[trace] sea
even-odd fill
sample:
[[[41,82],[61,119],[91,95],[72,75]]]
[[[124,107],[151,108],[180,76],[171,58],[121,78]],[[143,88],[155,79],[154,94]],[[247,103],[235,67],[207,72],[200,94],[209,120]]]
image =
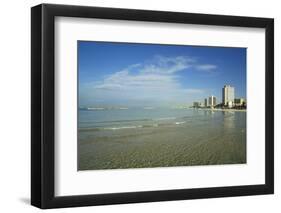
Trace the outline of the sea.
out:
[[[220,125],[239,128],[246,128],[246,113],[237,111],[214,111],[207,109],[182,109],[160,108],[132,108],[110,109],[96,108],[98,109],[84,110],[86,109],[79,110],[79,122],[78,126],[79,130],[91,130],[95,131],[100,130],[113,130],[115,131],[124,129],[147,128],[154,128],[167,125],[170,126],[182,125],[186,123],[191,124],[208,124],[211,120],[213,125]]]

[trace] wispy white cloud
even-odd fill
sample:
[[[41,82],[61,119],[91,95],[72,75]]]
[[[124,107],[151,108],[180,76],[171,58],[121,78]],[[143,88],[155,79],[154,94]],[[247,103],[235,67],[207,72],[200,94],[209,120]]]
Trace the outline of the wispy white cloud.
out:
[[[213,71],[217,69],[217,66],[212,64],[200,64],[195,66],[196,68],[196,69],[204,71]]]
[[[195,62],[195,59],[192,58],[187,56],[167,57],[163,56],[155,56],[155,58],[150,63],[146,63],[141,71],[143,73],[149,73],[168,74],[172,74],[181,71],[185,70],[188,68],[192,67]]]
[[[137,101],[138,102],[180,102],[184,103],[189,101],[188,99],[199,94],[206,92],[202,89],[183,87],[180,82],[179,72],[185,72],[193,68],[193,70],[201,70],[205,71],[214,70],[218,67],[214,65],[208,64],[199,64],[198,61],[187,56],[169,57],[159,56],[155,56],[152,60],[137,64],[133,64],[122,70],[106,76],[101,81],[89,83],[88,85],[82,85],[80,88],[80,96],[85,99],[85,98],[93,100],[97,99],[102,100],[100,99],[111,101],[117,100],[131,102]]]
[[[136,88],[162,88],[164,84],[165,85],[170,85],[177,86],[177,76],[171,75],[166,75],[150,73],[143,73],[133,74],[126,70],[124,71],[117,72],[107,77],[101,82],[95,82],[93,88],[97,89],[116,90],[114,89],[126,90]]]

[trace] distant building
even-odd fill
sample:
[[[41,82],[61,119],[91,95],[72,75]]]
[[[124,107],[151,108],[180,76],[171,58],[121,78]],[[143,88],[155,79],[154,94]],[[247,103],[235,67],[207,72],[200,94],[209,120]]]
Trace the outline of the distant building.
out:
[[[199,102],[193,102],[193,107],[195,108],[199,108],[201,105],[201,103]]]
[[[222,102],[224,106],[232,107],[234,104],[235,91],[234,87],[233,87],[229,85],[225,85],[222,89]]]
[[[208,99],[206,97],[204,100],[204,107],[208,107]]]
[[[245,106],[246,102],[245,99],[241,98],[235,98],[234,101],[234,105],[237,106]]]
[[[209,106],[212,107],[216,106],[216,97],[214,96],[210,96],[209,99]]]

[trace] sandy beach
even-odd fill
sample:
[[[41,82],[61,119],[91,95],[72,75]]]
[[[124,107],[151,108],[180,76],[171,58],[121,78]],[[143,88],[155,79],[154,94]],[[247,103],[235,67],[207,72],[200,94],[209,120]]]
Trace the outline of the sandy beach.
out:
[[[239,164],[246,163],[246,117],[244,112],[237,112],[233,113],[217,110],[213,113],[206,109],[193,111],[201,116],[192,117],[184,122],[165,122],[157,126],[149,125],[138,128],[108,129],[80,129],[79,133],[78,154],[78,170],[111,169],[138,168],[157,167],[180,166],[207,165],[232,164]]]

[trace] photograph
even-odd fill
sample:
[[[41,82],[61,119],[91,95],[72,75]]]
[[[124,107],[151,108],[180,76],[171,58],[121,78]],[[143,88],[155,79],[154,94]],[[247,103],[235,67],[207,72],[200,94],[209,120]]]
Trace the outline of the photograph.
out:
[[[78,137],[77,144],[78,156],[77,171],[90,170],[123,169],[165,167],[247,164],[246,147],[247,143],[246,110],[247,106],[246,67],[247,48],[241,47],[196,46],[188,45],[134,43],[95,41],[85,41],[79,40],[77,44],[78,70]]]

